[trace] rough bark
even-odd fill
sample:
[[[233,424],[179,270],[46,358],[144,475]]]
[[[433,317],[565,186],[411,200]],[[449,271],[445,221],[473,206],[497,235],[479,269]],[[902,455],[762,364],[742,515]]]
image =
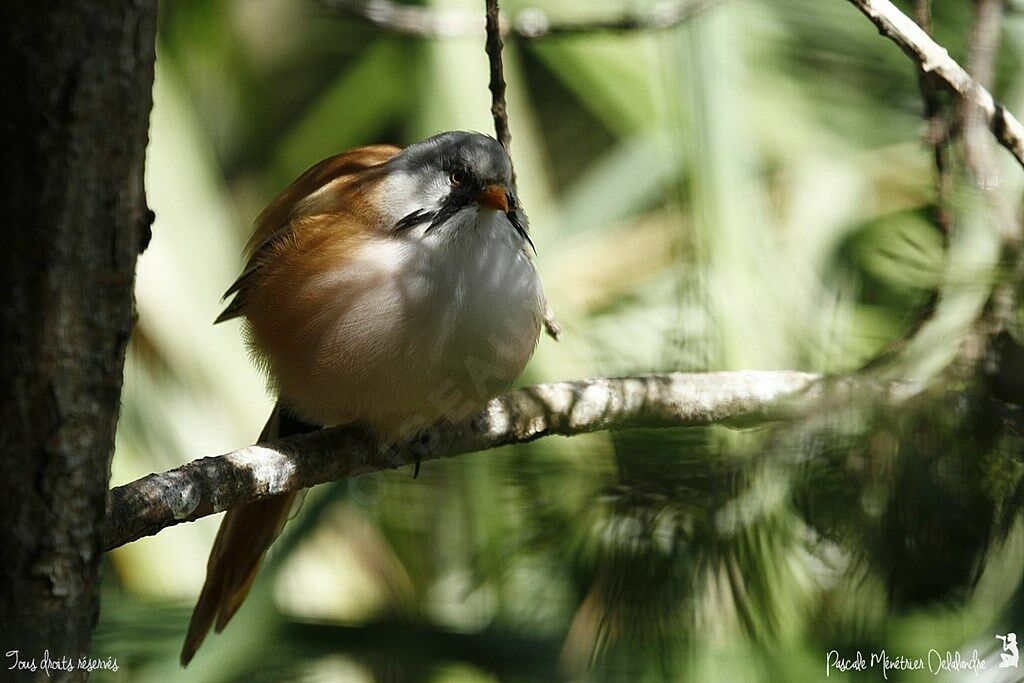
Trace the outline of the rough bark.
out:
[[[97,589],[105,504],[125,349],[133,322],[132,289],[136,258],[147,242],[151,217],[144,198],[143,174],[153,78],[156,0],[30,2],[20,0],[5,4],[0,54],[5,110],[0,120],[0,294],[0,360],[0,540],[0,655],[18,649],[22,659],[85,655],[98,611]]]

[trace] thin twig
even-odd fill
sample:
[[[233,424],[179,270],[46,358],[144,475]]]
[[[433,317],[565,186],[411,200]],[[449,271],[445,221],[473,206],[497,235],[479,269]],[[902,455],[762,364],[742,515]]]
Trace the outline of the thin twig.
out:
[[[934,77],[922,70],[918,70],[919,86],[923,100],[927,142],[933,147],[933,156],[936,173],[936,199],[935,222],[943,236],[944,242],[948,243],[951,219],[948,202],[952,180],[947,157],[948,130],[950,125],[943,115],[943,109],[938,89],[933,81]],[[932,35],[931,14],[931,0],[915,0],[915,18],[917,22],[927,34]]]
[[[930,38],[924,30],[902,12],[889,0],[848,0],[872,21],[883,35],[898,45],[924,72],[934,74],[946,86],[962,98],[975,104],[981,111],[989,128],[1002,145],[1014,155],[1018,162],[1024,165],[1024,126],[999,103],[995,101],[989,91],[980,85],[951,57],[946,49]]]
[[[506,153],[511,157],[510,145],[511,140],[505,96],[506,88],[503,72],[502,52],[503,44],[499,27],[499,0],[485,0],[486,38],[485,49],[489,62],[490,77],[489,82],[489,88],[492,98],[491,112],[494,120],[496,136]],[[515,184],[515,173],[513,169],[512,177],[513,185]]]
[[[952,226],[952,217],[949,206],[949,200],[952,187],[952,175],[947,152],[951,124],[944,115],[939,90],[934,81],[935,77],[922,69],[918,69],[918,81],[924,107],[924,119],[926,130],[926,141],[932,148],[936,182],[936,196],[934,216],[935,224],[941,234],[944,248],[948,248]],[[907,344],[934,318],[940,299],[940,290],[936,288],[905,333],[875,357],[870,366],[889,361],[905,350]],[[928,35],[932,34],[931,9],[931,0],[915,0],[914,9],[916,21]]]
[[[112,549],[182,522],[188,522],[273,495],[295,491],[325,482],[349,478],[429,460],[531,441],[549,435],[568,436],[609,429],[706,426],[710,425],[749,426],[788,416],[794,411],[823,405],[824,388],[817,375],[790,371],[744,371],[734,372],[653,375],[624,378],[599,378],[527,387],[493,399],[477,416],[460,423],[434,427],[384,449],[353,429],[334,428],[241,449],[224,455],[197,460],[165,473],[152,474],[109,492],[105,549]],[[838,380],[828,390],[841,403],[849,401]],[[807,401],[797,406],[797,398]]]
[[[663,1],[646,10],[627,10],[621,14],[566,21],[553,21],[544,10],[533,8],[521,11],[510,21],[500,20],[500,34],[524,40],[533,40],[570,35],[658,30],[669,29],[726,0],[690,0],[686,2]],[[384,31],[423,38],[447,38],[482,35],[485,30],[478,13],[459,10],[443,10],[405,4],[391,0],[321,0],[326,6]]]

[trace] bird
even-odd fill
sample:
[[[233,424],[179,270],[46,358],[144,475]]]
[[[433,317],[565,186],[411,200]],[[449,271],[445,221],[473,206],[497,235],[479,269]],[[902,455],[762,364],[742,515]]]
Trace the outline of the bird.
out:
[[[445,132],[403,148],[378,143],[334,155],[311,167],[275,197],[256,219],[242,273],[223,296],[230,301],[215,322],[242,318],[246,344],[278,399],[258,442],[340,425],[359,425],[383,445],[436,423],[467,418],[516,380],[535,351],[542,329],[557,340],[560,333],[532,260],[536,252],[528,231],[528,220],[516,192],[511,159],[498,140],[478,132]],[[286,523],[297,494],[289,492],[229,510],[223,518],[208,560],[206,578],[190,621],[181,654],[181,666],[187,666],[212,627],[220,633],[245,600],[265,554]]]

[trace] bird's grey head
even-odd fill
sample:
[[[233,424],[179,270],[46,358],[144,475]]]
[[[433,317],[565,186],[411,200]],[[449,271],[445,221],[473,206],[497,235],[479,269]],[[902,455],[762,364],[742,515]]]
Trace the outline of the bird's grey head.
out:
[[[496,139],[480,133],[455,131],[439,134],[406,148],[392,160],[396,168],[415,173],[466,174],[458,180],[475,182],[479,185],[494,184],[510,186],[512,169],[511,160]]]
[[[443,133],[408,147],[388,162],[390,169],[401,173],[415,185],[414,192],[420,198],[423,204],[398,221],[395,228],[402,231],[426,223],[428,232],[447,221],[463,210],[478,207],[502,212],[507,216],[510,226],[527,241],[526,219],[512,185],[512,165],[509,157],[495,138],[478,133],[457,131]]]

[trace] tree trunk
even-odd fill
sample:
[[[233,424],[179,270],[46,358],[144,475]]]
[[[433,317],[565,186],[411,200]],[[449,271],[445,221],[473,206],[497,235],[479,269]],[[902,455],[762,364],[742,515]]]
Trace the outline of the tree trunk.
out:
[[[143,177],[154,63],[156,0],[19,0],[5,4],[0,57],[4,112],[0,120],[0,449],[0,673],[14,662],[6,653],[16,649],[21,659],[85,656],[98,612],[98,579],[105,502],[122,379],[124,352],[133,322],[132,286],[136,257],[146,245],[152,215],[145,204]]]

